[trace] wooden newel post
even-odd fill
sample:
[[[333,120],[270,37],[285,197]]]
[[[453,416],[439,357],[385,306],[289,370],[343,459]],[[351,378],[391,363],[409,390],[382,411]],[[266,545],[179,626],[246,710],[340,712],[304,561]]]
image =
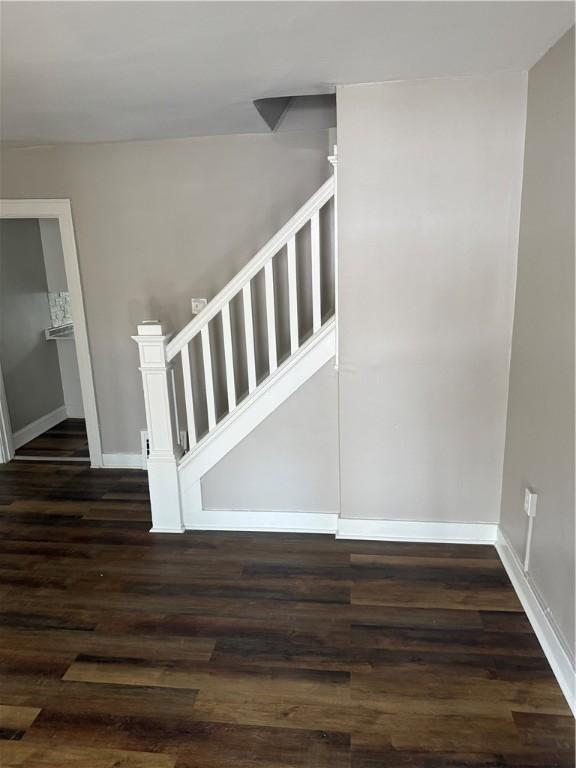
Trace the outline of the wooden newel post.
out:
[[[132,337],[138,345],[139,349],[149,443],[149,453],[147,465],[153,525],[152,532],[170,532],[179,533],[183,531],[181,501],[177,463],[182,451],[179,445],[173,399],[171,391],[171,364],[167,361],[166,352],[167,338],[159,322],[145,322],[138,326],[138,335]]]

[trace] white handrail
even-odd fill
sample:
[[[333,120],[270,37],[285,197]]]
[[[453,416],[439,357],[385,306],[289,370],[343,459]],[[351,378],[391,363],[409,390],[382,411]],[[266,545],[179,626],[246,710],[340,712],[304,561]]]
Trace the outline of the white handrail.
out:
[[[335,188],[334,178],[332,175],[296,213],[268,242],[251,260],[208,304],[205,309],[183,328],[167,345],[166,349],[167,361],[172,360],[222,309],[264,266],[269,259],[273,258],[302,227],[306,224],[313,214],[323,206],[333,196]]]

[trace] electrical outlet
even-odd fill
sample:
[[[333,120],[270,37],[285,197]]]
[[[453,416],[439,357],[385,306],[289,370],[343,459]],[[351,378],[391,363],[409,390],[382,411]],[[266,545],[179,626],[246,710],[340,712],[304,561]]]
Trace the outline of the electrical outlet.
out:
[[[207,305],[207,298],[192,298],[191,301],[192,314],[195,315],[199,314]]]
[[[524,508],[525,513],[530,517],[534,518],[536,515],[536,508],[538,495],[530,489],[526,487],[525,491]]]
[[[142,466],[143,469],[147,469],[147,461],[149,454],[149,448],[150,448],[148,430],[141,430],[141,444]]]
[[[149,456],[150,448],[149,434],[147,430],[141,430],[141,443],[142,465],[142,469],[147,469],[147,460]],[[180,430],[179,436],[180,438],[180,445],[185,452],[187,452],[189,447],[188,444],[188,434],[186,430]]]

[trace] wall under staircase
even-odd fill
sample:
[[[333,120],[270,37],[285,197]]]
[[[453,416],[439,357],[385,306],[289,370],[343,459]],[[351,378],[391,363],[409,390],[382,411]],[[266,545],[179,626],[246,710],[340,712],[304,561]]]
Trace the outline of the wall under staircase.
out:
[[[154,531],[173,532],[196,528],[222,528],[221,515],[204,507],[201,479],[336,355],[335,260],[335,219],[332,205],[336,181],[331,177],[192,321],[171,339],[157,322],[142,322],[134,339],[139,346],[149,440],[148,469]],[[336,509],[319,512],[321,519],[308,519],[307,530],[335,530]],[[298,512],[278,510],[273,513],[276,520]],[[292,528],[287,518],[280,523],[281,529]],[[237,512],[246,521],[246,509]],[[255,523],[246,522],[253,530]]]
[[[338,510],[338,468],[337,373],[333,359],[327,363],[204,476],[201,482],[204,509],[214,511],[242,511],[246,513],[273,511],[308,513],[313,512],[334,512]]]

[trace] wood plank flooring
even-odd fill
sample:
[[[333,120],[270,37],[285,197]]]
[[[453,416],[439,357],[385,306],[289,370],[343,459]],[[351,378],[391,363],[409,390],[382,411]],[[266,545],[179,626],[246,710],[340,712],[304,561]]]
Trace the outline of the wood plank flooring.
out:
[[[319,535],[189,533],[182,535],[150,535],[146,475],[140,471],[91,470],[79,465],[15,462],[0,467],[0,598],[0,764],[5,768],[492,768],[572,768],[574,764],[574,721],[493,547],[342,541]]]
[[[16,457],[40,457],[57,459],[70,458],[84,458],[89,462],[89,452],[85,420],[68,418],[22,446],[15,451]]]

